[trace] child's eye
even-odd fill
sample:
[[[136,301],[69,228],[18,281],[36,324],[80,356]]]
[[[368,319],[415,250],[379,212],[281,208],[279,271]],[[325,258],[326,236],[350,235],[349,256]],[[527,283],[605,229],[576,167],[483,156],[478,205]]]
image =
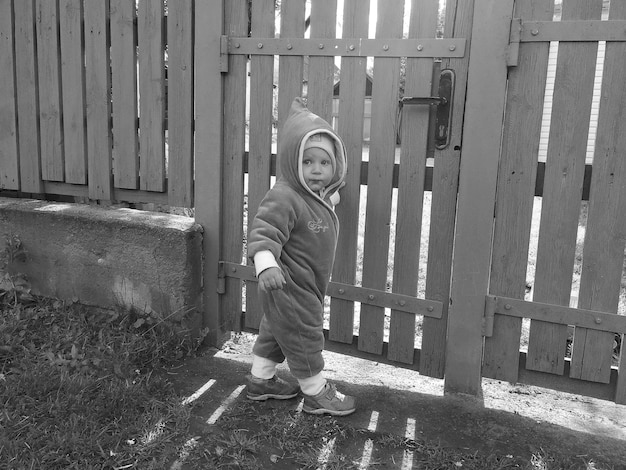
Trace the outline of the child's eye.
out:
[[[323,160],[322,163],[322,165],[327,166],[325,165],[329,165],[332,163],[328,160]]]
[[[304,165],[308,165],[311,164],[311,160],[307,159],[304,159],[303,162]]]

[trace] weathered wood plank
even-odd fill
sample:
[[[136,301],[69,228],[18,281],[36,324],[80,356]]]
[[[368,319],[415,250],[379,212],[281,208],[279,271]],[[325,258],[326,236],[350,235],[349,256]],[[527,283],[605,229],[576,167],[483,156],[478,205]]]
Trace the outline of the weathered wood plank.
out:
[[[401,147],[394,257],[393,292],[416,296],[419,273],[420,249],[424,194],[424,187],[429,128],[430,106],[417,106],[413,105],[402,108]],[[397,310],[391,310],[388,357],[399,362],[412,363],[414,359],[416,316]],[[409,38],[424,38],[435,37],[439,4],[438,0],[422,1],[414,0],[412,4],[409,31]],[[430,96],[432,87],[433,59],[407,59],[404,96]]]
[[[310,56],[308,63],[308,82],[307,87],[308,107],[311,111],[324,118],[327,122],[332,123],[332,100],[334,80],[334,57],[318,57]],[[311,4],[310,38],[336,38],[337,0],[319,0]]]
[[[139,74],[140,124],[140,189],[155,191],[164,191],[165,187],[165,82],[164,51],[163,4],[162,0],[140,0],[138,14]]]
[[[194,131],[193,114],[193,77],[192,30],[193,12],[192,3],[187,0],[168,0],[168,77],[168,91],[167,95],[168,105],[167,115],[168,127],[168,188],[170,205],[174,206],[191,207],[193,203],[193,135]]]
[[[495,203],[498,161],[500,151],[502,122],[504,114],[507,79],[506,50],[509,40],[510,26],[513,10],[513,0],[476,0],[475,5],[467,85],[466,116],[463,128],[463,148],[461,161],[452,281],[451,285],[448,333],[446,349],[446,373],[444,389],[448,392],[478,395],[481,389],[481,372],[483,345],[482,323],[485,307],[485,297],[481,294],[488,291],[492,241],[492,229]]]
[[[113,135],[113,150],[115,187],[137,190],[139,178],[139,140],[137,124],[138,114],[137,89],[137,57],[136,53],[137,37],[135,25],[136,17],[136,0],[111,0],[111,51],[112,85]]]
[[[85,44],[87,128],[89,195],[91,199],[111,200],[112,176],[112,153],[111,149],[112,137],[110,125],[111,96],[110,91],[110,60],[107,41],[107,26],[109,7],[109,1],[93,0],[84,1],[85,29]]]
[[[445,356],[453,246],[455,225],[460,158],[469,54],[469,49],[463,58],[457,58],[442,60],[441,70],[448,68],[454,70],[456,83],[453,102],[450,145],[443,150],[436,150],[434,160],[429,238],[429,248],[425,294],[425,298],[440,301],[444,304],[444,311],[441,319],[424,318],[422,344],[420,359],[420,374],[443,378],[445,363]],[[444,36],[450,38],[455,37],[471,39],[474,1],[453,1],[446,2],[446,14]]]
[[[59,0],[60,24],[62,102],[63,110],[63,131],[65,158],[65,181],[74,184],[87,184],[87,147],[85,117],[85,88],[83,32],[82,28],[83,14],[83,2],[79,0]]]
[[[626,146],[626,136],[623,130],[623,123],[626,118],[626,89],[622,83],[626,73],[626,44],[622,42],[607,42],[606,47],[600,107],[587,220],[578,306],[582,308],[617,313],[622,275],[626,227],[626,183],[626,163],[623,157],[623,150]],[[610,381],[614,333],[575,328],[570,376],[579,379],[606,383]],[[610,19],[626,19],[626,4],[619,2],[611,6]]]
[[[304,66],[304,58],[301,56],[280,56],[279,61],[278,108],[278,147],[280,147],[280,136],[283,124],[287,118],[293,99],[302,95],[302,86]],[[294,0],[281,3],[281,13],[280,36],[290,38],[300,38],[304,37],[305,27],[305,0]],[[280,170],[277,167],[277,174]]]
[[[392,195],[392,178],[395,155],[397,128],[396,127],[399,93],[400,59],[376,57],[374,61],[373,78],[371,136],[368,173],[367,201],[364,242],[363,269],[363,287],[386,290]],[[361,305],[359,332],[359,350],[381,354],[384,340],[384,327],[385,309],[370,305]],[[387,38],[401,37],[403,21],[404,0],[394,0],[378,6],[378,16],[376,30],[376,37]]]
[[[0,82],[0,189],[19,190],[17,139],[17,121],[15,97],[14,60],[13,40],[14,36],[13,19],[13,9],[11,0],[0,0],[0,70],[6,71],[4,77]]]
[[[195,6],[195,66],[196,128],[202,131],[196,134],[195,151],[195,171],[196,175],[195,200],[203,202],[195,208],[195,219],[203,228],[203,252],[205,257],[203,265],[203,326],[208,329],[208,341],[214,345],[219,345],[223,340],[225,332],[221,322],[220,299],[218,292],[218,271],[222,241],[221,227],[222,213],[222,160],[223,141],[222,136],[223,78],[220,69],[220,38],[223,33],[224,0],[208,2],[197,2]]]
[[[347,166],[346,185],[341,191],[341,202],[335,209],[341,223],[332,277],[334,281],[353,285],[356,280],[357,248],[358,244],[359,214],[362,154],[363,150],[363,121],[365,101],[366,73],[367,58],[341,58],[341,83],[339,101],[338,132],[344,142],[346,148]],[[329,329],[330,340],[348,343],[353,342],[354,328],[354,302],[331,297]],[[342,36],[346,38],[367,37],[368,32],[370,5],[369,0],[346,0],[344,3]]]
[[[33,92],[37,87],[36,55],[35,46],[35,7],[34,0],[14,2],[15,28],[15,44],[17,104],[18,120],[18,149],[20,157],[19,165],[20,173],[20,188],[25,192],[42,193],[43,183],[41,177],[41,167],[39,137],[39,108],[37,94]]]
[[[520,44],[517,67],[510,68],[498,179],[490,289],[491,294],[523,299],[525,294],[526,275],[537,166],[537,144],[540,138],[544,97],[548,63],[549,43],[544,43]],[[483,376],[514,382],[518,379],[519,354],[522,319],[497,315],[495,319],[493,336],[486,338],[483,365]],[[529,0],[516,3],[515,17],[525,20],[551,20],[554,13],[554,0]]]
[[[533,301],[569,306],[585,162],[597,51],[597,43],[573,43],[561,42],[559,46],[547,158],[539,236]],[[526,368],[562,375],[568,333],[566,325],[556,325],[533,321],[530,328],[528,352]],[[600,19],[603,0],[571,0],[563,4],[562,20]]]
[[[60,51],[59,44],[58,13],[58,2],[46,0],[36,0],[37,61],[38,69],[40,138],[42,170],[42,176],[43,180],[64,181],[64,157],[61,121]]]
[[[274,120],[273,111],[274,77],[274,56],[252,56],[250,62],[250,95],[249,118],[249,149],[248,174],[247,222],[249,227],[261,201],[270,186],[272,139]],[[251,10],[252,26],[251,24],[251,37],[274,37],[275,31],[275,17],[274,0],[259,0],[252,3]],[[246,308],[245,327],[258,328],[262,317],[261,305],[258,299],[256,285],[248,284],[246,290]]]
[[[243,212],[244,186],[243,159],[245,151],[245,142],[246,122],[245,118],[246,102],[247,57],[230,56],[228,66],[229,71],[224,81],[224,127],[223,194],[224,200],[229,202],[223,206],[223,246],[222,259],[241,263],[243,243]],[[224,327],[236,331],[241,330],[242,299],[242,282],[235,279],[227,279],[226,292],[222,299],[222,320]],[[233,36],[246,36],[248,31],[248,0],[229,0],[226,4],[225,18],[226,34]]]

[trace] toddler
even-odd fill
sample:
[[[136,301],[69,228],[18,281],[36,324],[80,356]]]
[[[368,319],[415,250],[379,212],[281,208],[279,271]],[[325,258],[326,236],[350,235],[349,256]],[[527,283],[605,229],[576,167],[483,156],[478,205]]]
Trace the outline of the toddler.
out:
[[[347,415],[356,410],[356,398],[339,393],[334,384],[327,381],[323,374],[324,362],[323,308],[325,292],[331,275],[338,233],[338,220],[333,207],[339,200],[338,190],[343,186],[346,170],[345,145],[327,122],[307,109],[300,98],[295,98],[281,135],[277,164],[280,169],[280,177],[263,199],[251,226],[248,242],[248,255],[254,262],[263,314],[254,348],[251,374],[247,376],[247,397],[253,400],[294,398],[301,391],[304,396],[303,412],[314,414]],[[276,377],[276,367],[286,359],[291,372],[298,381],[297,386]]]

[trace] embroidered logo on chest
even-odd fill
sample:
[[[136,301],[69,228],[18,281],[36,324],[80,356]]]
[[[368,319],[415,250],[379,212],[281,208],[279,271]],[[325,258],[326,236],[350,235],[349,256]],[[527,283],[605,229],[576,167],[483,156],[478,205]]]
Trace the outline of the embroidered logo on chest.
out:
[[[307,225],[308,229],[315,233],[324,232],[329,229],[329,226],[322,223],[322,219],[317,219],[317,221],[311,220],[313,221],[309,221]]]

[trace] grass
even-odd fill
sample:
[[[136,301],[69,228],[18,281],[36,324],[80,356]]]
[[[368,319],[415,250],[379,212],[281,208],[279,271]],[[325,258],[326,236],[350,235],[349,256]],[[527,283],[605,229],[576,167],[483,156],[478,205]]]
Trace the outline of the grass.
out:
[[[396,468],[411,468],[427,470],[463,469],[468,470],[497,470],[510,469],[533,470],[598,470],[611,468],[597,465],[580,457],[559,456],[558,451],[539,451],[527,459],[507,455],[487,454],[472,450],[446,448],[434,443],[404,438],[394,434],[373,432],[363,429],[353,428],[344,421],[330,417],[314,417],[292,409],[270,407],[264,404],[243,401],[238,403],[223,415],[218,428],[206,427],[187,459],[190,468],[262,470],[268,468],[293,469],[346,470]]]
[[[191,353],[195,346],[165,326],[148,325],[143,315],[133,312],[115,312],[88,308],[77,304],[68,305],[52,299],[35,298],[27,303],[2,303],[0,322],[0,468],[22,469],[41,468],[51,469],[160,468],[175,457],[186,435],[190,414],[168,382],[154,374],[153,370],[169,361]]]
[[[539,453],[525,462],[507,455],[483,454],[472,450],[445,448],[425,441],[353,428],[340,419],[310,416],[292,409],[274,408],[263,403],[236,401],[222,416],[216,426],[202,425],[200,435],[190,439],[194,416],[192,407],[185,405],[170,383],[155,371],[171,362],[193,354],[197,345],[164,324],[138,312],[119,312],[92,308],[51,299],[30,296],[19,302],[3,302],[0,307],[0,469],[168,469],[185,452],[184,469],[260,469],[264,468],[346,470],[364,468],[389,468],[389,461],[399,464],[409,455],[414,469],[472,469],[491,470],[513,468],[531,470],[580,469],[606,469],[589,462],[560,456],[556,450]],[[364,451],[369,448],[371,453],[367,467],[363,467]]]

